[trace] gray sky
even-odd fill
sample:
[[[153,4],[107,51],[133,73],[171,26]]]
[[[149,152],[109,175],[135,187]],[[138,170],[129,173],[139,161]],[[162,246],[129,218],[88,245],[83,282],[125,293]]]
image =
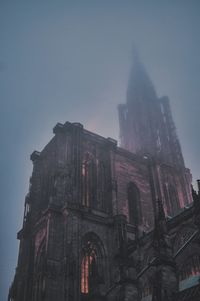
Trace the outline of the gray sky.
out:
[[[0,159],[1,169],[1,201],[0,236],[1,240],[0,269],[0,300],[6,300],[8,288],[14,275],[14,269],[17,263],[18,245],[15,234],[21,228],[24,198],[28,190],[28,182],[32,168],[29,156],[34,149],[41,150],[52,136],[52,128],[57,122],[76,121],[83,123],[84,127],[100,134],[118,139],[117,105],[126,101],[126,91],[131,64],[132,46],[136,45],[142,60],[155,86],[159,96],[166,95],[170,97],[172,109],[187,166],[191,169],[195,179],[200,176],[199,157],[200,143],[198,133],[200,125],[200,1],[152,0],[141,1],[127,0],[93,0],[89,1],[33,0],[20,1],[0,0],[0,93],[1,109],[0,113],[1,153]]]

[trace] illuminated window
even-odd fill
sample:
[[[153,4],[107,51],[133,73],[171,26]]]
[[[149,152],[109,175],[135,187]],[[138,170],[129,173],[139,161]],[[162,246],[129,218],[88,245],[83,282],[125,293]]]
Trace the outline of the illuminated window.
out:
[[[104,253],[102,244],[97,236],[93,233],[89,233],[84,237],[83,242],[82,252],[81,269],[81,293],[83,294],[87,294],[93,291],[97,288],[99,284],[103,282],[103,274],[104,268],[105,268],[103,259],[104,257],[103,255]]]
[[[89,286],[91,286],[91,282],[93,275],[95,278],[96,268],[96,254],[94,250],[93,251],[92,249],[90,254],[85,254],[83,258],[82,257],[81,272],[81,292],[87,294],[89,291]]]

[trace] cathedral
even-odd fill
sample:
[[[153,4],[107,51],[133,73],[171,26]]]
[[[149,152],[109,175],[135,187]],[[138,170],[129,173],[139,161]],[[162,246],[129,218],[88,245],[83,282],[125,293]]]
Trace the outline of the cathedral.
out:
[[[15,276],[8,295],[8,301],[196,301],[200,299],[200,181],[197,181],[198,192],[191,187],[192,178],[190,170],[186,168],[171,111],[168,97],[158,97],[153,84],[139,58],[135,57],[130,74],[127,91],[126,103],[118,105],[120,132],[120,148],[114,139],[100,136],[87,130],[79,123],[57,123],[53,130],[54,136],[41,152],[35,151],[31,154],[33,169],[28,193],[25,198],[25,205],[22,229],[16,234],[20,242],[18,261]]]

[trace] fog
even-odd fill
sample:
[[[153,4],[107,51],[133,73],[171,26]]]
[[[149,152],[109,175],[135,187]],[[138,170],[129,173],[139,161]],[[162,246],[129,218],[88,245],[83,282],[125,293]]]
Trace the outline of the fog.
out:
[[[29,157],[33,150],[41,150],[53,135],[52,130],[56,123],[68,121],[81,122],[85,128],[107,137],[109,136],[118,140],[117,104],[126,102],[126,92],[132,61],[132,49],[135,44],[142,61],[155,86],[158,96],[168,95],[171,101],[171,105],[186,164],[192,171],[194,180],[200,177],[199,156],[200,142],[198,133],[200,126],[200,33],[200,2],[194,0],[142,1],[126,0],[76,1],[46,0],[22,1],[0,0],[0,88],[1,114],[0,118],[1,148],[1,201],[0,236],[1,240],[0,269],[0,300],[6,300],[9,286],[13,278],[17,263],[18,245],[16,234],[22,223],[24,197],[28,190],[28,183],[32,168]]]

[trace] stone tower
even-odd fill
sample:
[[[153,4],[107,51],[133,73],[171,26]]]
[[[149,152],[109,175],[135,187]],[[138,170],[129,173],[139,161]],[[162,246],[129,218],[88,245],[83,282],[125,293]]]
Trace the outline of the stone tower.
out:
[[[155,167],[157,175],[157,180],[159,178],[161,190],[156,192],[159,198],[164,199],[165,212],[170,216],[177,214],[182,208],[190,203],[192,199],[190,190],[191,178],[190,171],[185,166],[181,148],[172,116],[169,100],[166,96],[159,98],[153,85],[146,71],[136,52],[134,55],[133,64],[130,75],[127,92],[127,99],[126,104],[122,104],[118,105],[121,147],[125,148],[131,152],[145,156]]]
[[[171,112],[168,96],[159,98],[156,93],[156,91],[145,69],[138,56],[135,53],[133,65],[130,75],[127,91],[127,103],[119,106],[120,138],[122,147],[134,153],[148,154],[158,159],[163,163],[185,167],[182,153]]]
[[[175,273],[174,267],[169,266],[174,259],[174,249],[177,260],[177,268],[182,276],[183,281],[192,275],[200,275],[199,245],[195,254],[191,254],[189,248],[181,248],[189,236],[189,244],[198,232],[193,224],[193,206],[176,215],[186,204],[190,203],[190,172],[185,168],[178,140],[176,136],[168,102],[161,106],[162,101],[158,99],[152,84],[140,62],[136,61],[130,80],[126,105],[120,106],[120,125],[123,145],[126,149],[117,146],[117,140],[100,136],[87,130],[79,123],[58,124],[53,128],[54,136],[41,152],[34,151],[31,156],[33,167],[29,190],[25,200],[25,206],[22,227],[17,236],[20,242],[18,261],[15,276],[9,292],[8,301],[141,301],[151,300],[151,295],[155,298],[161,294],[164,286],[168,293],[172,288],[177,293]],[[157,199],[163,200],[162,220],[156,221]],[[151,279],[156,279],[160,272],[163,276],[161,286],[151,283]],[[166,223],[167,231],[155,236],[151,230],[158,234],[162,223]],[[189,262],[185,273],[184,260],[195,255],[195,261]],[[195,221],[198,226],[199,213],[197,200]],[[164,218],[166,213],[175,217],[171,219]],[[162,247],[154,250],[152,243]],[[185,258],[179,255],[186,249]],[[199,200],[198,196],[193,192],[195,199]],[[186,234],[182,227],[185,222]],[[191,250],[195,250],[195,241]],[[158,260],[155,265],[155,253]],[[163,249],[162,244],[168,247]]]
[[[124,297],[138,296],[137,286],[131,284],[122,286],[120,277],[132,280],[136,278],[131,271],[135,269],[127,266],[125,276],[120,274],[121,264],[116,258],[119,252],[122,240],[127,242],[135,239],[138,227],[153,227],[153,208],[151,186],[149,182],[149,170],[146,160],[117,147],[117,142],[110,138],[105,138],[85,130],[81,124],[67,122],[63,124],[57,124],[54,129],[54,136],[41,152],[34,151],[31,157],[33,164],[33,171],[30,181],[30,189],[25,199],[25,210],[22,228],[18,233],[20,248],[16,273],[9,295],[9,301],[63,301],[106,300],[106,295],[113,283],[118,282],[117,289],[121,291]],[[114,291],[107,300],[112,300]]]

